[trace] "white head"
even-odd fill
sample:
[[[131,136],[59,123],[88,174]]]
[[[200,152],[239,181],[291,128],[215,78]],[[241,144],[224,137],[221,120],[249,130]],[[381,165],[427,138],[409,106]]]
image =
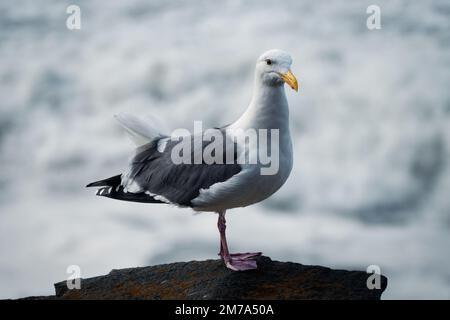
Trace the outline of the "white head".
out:
[[[290,70],[290,67],[292,63],[292,59],[289,54],[281,50],[276,49],[272,49],[264,53],[258,58],[256,66],[256,78],[264,84],[270,86],[280,86],[286,83],[290,86],[293,90],[298,91],[298,84],[297,80]]]

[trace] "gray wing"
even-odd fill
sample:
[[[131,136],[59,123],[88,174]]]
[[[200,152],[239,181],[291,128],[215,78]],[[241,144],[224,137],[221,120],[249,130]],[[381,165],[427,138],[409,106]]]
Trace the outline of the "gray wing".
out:
[[[140,147],[130,164],[130,170],[127,177],[128,183],[136,183],[139,187],[139,192],[150,193],[153,197],[158,196],[162,196],[172,203],[182,206],[191,206],[191,201],[199,195],[199,190],[208,188],[215,183],[226,181],[241,171],[241,166],[236,163],[237,146],[234,142],[230,143],[224,143],[223,158],[222,164],[218,163],[208,164],[203,161],[199,164],[193,164],[194,156],[194,149],[192,146],[191,160],[190,164],[174,164],[171,158],[171,154],[172,150],[179,141],[173,141],[166,137],[161,137],[144,146]],[[226,164],[225,157],[227,150],[229,151],[230,145],[233,149],[233,164]],[[168,140],[163,152],[158,151],[158,144],[162,138]],[[205,142],[203,141],[201,145],[202,150],[212,142]],[[217,129],[224,137],[223,142],[227,139],[224,130]]]

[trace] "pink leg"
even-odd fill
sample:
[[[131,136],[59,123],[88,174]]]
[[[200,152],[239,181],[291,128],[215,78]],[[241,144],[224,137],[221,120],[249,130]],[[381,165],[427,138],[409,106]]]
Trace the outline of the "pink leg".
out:
[[[226,229],[225,211],[222,212],[219,212],[218,223],[218,227],[220,235],[220,250],[219,254],[222,258],[226,266],[230,269],[236,271],[242,271],[255,269],[258,267],[254,258],[260,256],[262,252],[252,253],[240,253],[230,254],[228,249],[225,231]]]

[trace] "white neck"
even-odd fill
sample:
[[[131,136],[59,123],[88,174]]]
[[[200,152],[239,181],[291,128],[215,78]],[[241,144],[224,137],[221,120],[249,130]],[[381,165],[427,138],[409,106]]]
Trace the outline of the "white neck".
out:
[[[231,125],[231,127],[245,129],[251,128],[262,129],[272,129],[274,128],[282,130],[289,128],[289,110],[284,88],[284,85],[274,86],[270,86],[263,83],[257,78],[255,81],[253,96],[247,109],[239,119]]]

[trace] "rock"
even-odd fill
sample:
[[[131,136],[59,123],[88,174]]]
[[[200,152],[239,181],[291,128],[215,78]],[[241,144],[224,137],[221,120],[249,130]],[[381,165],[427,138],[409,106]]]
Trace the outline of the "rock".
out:
[[[234,272],[226,269],[220,260],[182,262],[146,267],[142,267],[113,270],[107,275],[81,280],[81,289],[68,290],[65,280],[55,284],[56,295],[45,298],[54,299],[190,299],[194,300],[203,299],[346,299],[380,299],[382,293],[387,285],[387,278],[381,275],[381,289],[368,290],[366,282],[370,274],[358,271],[333,270],[329,268],[318,266],[307,266],[296,263],[273,261],[269,258],[263,256],[258,258],[259,269],[245,272]],[[41,299],[44,297],[30,297],[27,299]]]

